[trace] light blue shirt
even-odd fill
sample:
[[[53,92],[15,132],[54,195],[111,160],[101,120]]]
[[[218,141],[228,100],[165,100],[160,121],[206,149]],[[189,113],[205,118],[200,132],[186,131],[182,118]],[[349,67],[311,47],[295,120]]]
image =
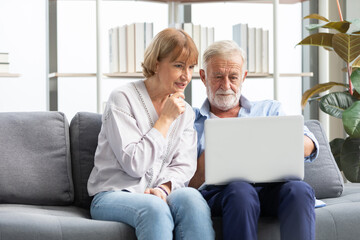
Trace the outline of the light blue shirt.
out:
[[[271,100],[267,100],[261,101],[251,102],[242,95],[240,98],[240,105],[241,107],[237,117],[249,117],[272,116],[284,116],[285,114],[281,107],[281,103],[277,101]],[[194,108],[195,114],[195,128],[198,134],[197,150],[198,158],[204,150],[205,146],[204,129],[204,123],[206,119],[210,118],[210,104],[207,98],[201,108]],[[318,155],[319,144],[312,132],[304,125],[304,135],[308,136],[314,143],[316,150],[309,156],[305,158],[305,162],[310,162],[316,159]]]

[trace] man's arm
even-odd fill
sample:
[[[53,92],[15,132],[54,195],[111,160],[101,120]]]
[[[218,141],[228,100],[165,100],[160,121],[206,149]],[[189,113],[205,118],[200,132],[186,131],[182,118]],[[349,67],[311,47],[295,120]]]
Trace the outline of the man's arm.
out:
[[[304,157],[307,157],[311,155],[315,149],[315,145],[313,141],[307,136],[304,135]]]
[[[200,156],[197,161],[197,169],[194,175],[190,181],[189,183],[189,187],[192,187],[198,189],[205,181],[205,160],[204,162],[205,150]]]

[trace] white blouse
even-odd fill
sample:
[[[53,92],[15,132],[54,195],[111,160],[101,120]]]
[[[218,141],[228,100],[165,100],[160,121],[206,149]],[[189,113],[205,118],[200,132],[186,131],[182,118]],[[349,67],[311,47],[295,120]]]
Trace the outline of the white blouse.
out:
[[[122,86],[111,93],[102,118],[102,125],[98,140],[98,145],[96,150],[94,167],[88,181],[88,190],[90,197],[102,191],[125,190],[132,192],[143,193],[146,188],[152,188],[164,183],[171,181],[172,190],[186,186],[195,172],[197,161],[197,134],[194,128],[194,113],[190,105],[186,103],[186,111],[176,119],[170,127],[166,139],[153,125],[157,121],[158,116],[145,86],[144,81],[140,80]]]

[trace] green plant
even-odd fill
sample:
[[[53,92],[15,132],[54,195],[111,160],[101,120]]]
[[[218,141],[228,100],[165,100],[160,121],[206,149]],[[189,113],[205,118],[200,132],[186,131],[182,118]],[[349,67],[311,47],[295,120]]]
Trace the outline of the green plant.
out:
[[[309,45],[323,47],[327,50],[335,52],[340,58],[344,60],[347,66],[346,70],[348,79],[347,80],[348,84],[335,82],[331,82],[319,84],[308,90],[303,94],[301,103],[303,108],[309,100],[317,100],[322,111],[334,117],[342,119],[344,128],[349,137],[342,139],[337,138],[330,142],[333,154],[339,167],[344,173],[347,179],[352,182],[360,182],[360,87],[360,19],[357,19],[349,21],[343,20],[338,0],[337,2],[341,21],[333,22],[317,14],[312,14],[304,18],[310,18],[322,21],[320,24],[312,24],[307,27],[309,31],[321,28],[333,29],[335,33],[314,33],[302,40],[298,45]],[[311,98],[315,95],[329,90],[335,86],[340,86],[344,88],[344,91],[332,92],[323,96]],[[355,30],[348,32],[351,25]]]

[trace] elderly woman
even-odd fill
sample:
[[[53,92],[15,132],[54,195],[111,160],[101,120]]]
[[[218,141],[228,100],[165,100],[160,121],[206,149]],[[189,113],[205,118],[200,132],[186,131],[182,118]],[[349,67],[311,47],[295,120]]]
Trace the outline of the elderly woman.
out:
[[[193,41],[184,31],[168,28],[157,34],[145,52],[143,71],[146,79],[124,85],[112,92],[103,115],[101,131],[98,138],[98,145],[95,156],[95,165],[91,173],[88,183],[88,191],[91,196],[95,196],[91,206],[91,214],[93,219],[124,222],[134,227],[138,239],[173,239],[173,229],[176,239],[215,239],[209,209],[206,202],[197,190],[186,187],[196,170],[197,138],[194,128],[194,113],[192,109],[184,100],[184,90],[191,80],[194,66],[197,62],[198,52]]]

